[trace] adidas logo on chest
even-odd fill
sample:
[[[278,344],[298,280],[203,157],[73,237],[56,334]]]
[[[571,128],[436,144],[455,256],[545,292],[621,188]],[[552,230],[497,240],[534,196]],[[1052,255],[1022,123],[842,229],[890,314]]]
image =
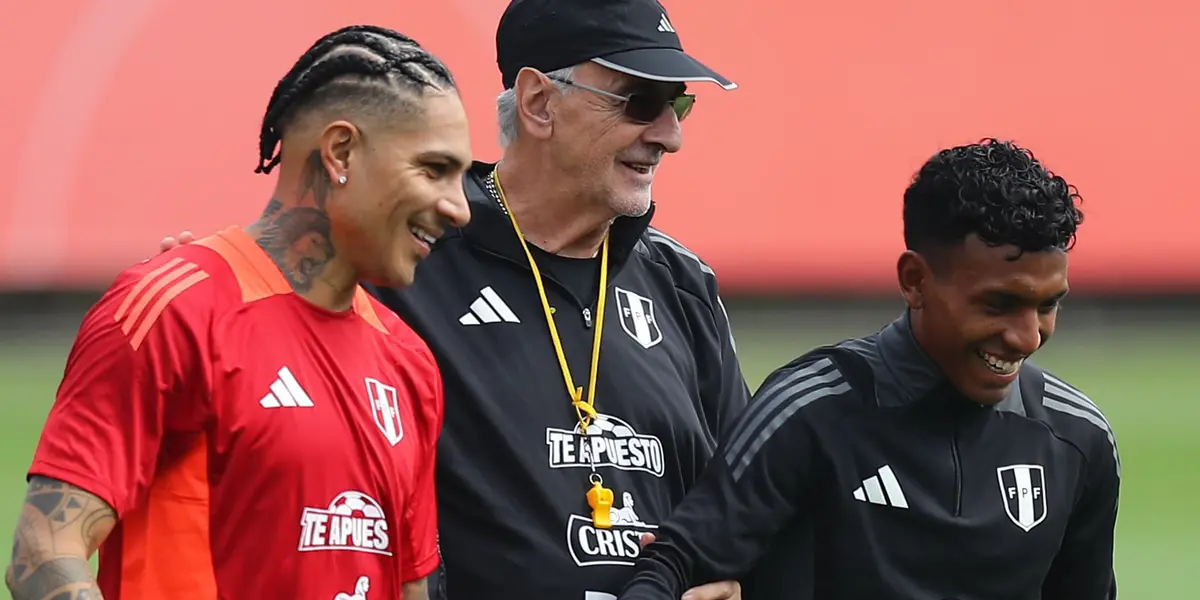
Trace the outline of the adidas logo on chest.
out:
[[[465,326],[476,326],[485,324],[504,323],[511,323],[520,324],[520,320],[505,301],[497,294],[490,285],[481,289],[478,296],[474,299],[465,313],[460,316],[459,323]]]
[[[878,469],[877,474],[868,477],[862,481],[862,485],[856,488],[852,493],[853,498],[857,501],[903,509],[909,509],[907,499],[893,471],[889,465],[884,465]]]

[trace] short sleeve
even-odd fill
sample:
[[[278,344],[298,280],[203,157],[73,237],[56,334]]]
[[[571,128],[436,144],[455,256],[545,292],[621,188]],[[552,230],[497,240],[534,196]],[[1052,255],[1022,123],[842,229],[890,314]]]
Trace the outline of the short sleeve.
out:
[[[437,501],[435,486],[435,470],[438,441],[443,423],[444,399],[442,380],[435,364],[432,373],[432,397],[418,400],[414,410],[422,425],[422,451],[418,456],[412,490],[409,497],[403,528],[405,532],[402,541],[404,548],[401,570],[403,582],[419,580],[431,574],[440,562],[437,526],[438,522]]]
[[[198,400],[206,395],[197,382],[200,365],[197,339],[179,311],[177,297],[205,278],[204,272],[194,269],[178,273],[165,269],[144,274],[125,272],[86,315],[68,357],[63,378],[44,427],[28,475],[38,475],[60,480],[94,494],[112,506],[120,518],[139,503],[152,483],[163,438],[170,431],[197,427],[202,417],[202,404]]]

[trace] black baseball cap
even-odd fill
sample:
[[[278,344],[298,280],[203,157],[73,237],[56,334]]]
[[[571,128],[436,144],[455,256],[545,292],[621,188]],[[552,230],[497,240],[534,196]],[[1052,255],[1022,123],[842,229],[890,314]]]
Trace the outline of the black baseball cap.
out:
[[[709,81],[729,90],[735,89],[737,85],[683,51],[680,39],[664,7],[655,0],[512,0],[501,18],[496,34],[497,60],[505,89],[512,88],[519,70],[527,66],[546,73],[589,61],[643,79],[673,82]]]

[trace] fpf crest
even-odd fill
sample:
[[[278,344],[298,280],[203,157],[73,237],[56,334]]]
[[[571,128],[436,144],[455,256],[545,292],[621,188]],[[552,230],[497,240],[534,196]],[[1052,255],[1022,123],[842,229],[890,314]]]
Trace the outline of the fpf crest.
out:
[[[651,299],[623,289],[618,287],[614,288],[622,328],[626,333],[646,349],[653,347],[662,341],[663,336],[654,313],[654,305]]]
[[[1027,532],[1045,520],[1047,512],[1045,469],[1040,465],[1030,465],[1026,464],[1001,467],[997,469],[998,478],[1003,501],[1007,515],[1018,527]]]

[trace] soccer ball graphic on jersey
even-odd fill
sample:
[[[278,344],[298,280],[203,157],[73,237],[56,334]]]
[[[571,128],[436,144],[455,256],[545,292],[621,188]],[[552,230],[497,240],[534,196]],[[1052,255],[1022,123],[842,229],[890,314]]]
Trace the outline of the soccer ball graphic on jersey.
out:
[[[622,438],[635,436],[636,434],[630,425],[626,422],[616,417],[603,414],[598,414],[596,418],[591,421],[587,428],[587,434],[593,436],[608,434],[612,437]],[[580,424],[576,424],[574,430],[576,434],[582,435],[583,432]]]
[[[336,497],[330,504],[330,512],[340,515],[349,516],[361,515],[366,518],[375,519],[383,518],[382,509],[363,493],[355,491],[347,491]]]

